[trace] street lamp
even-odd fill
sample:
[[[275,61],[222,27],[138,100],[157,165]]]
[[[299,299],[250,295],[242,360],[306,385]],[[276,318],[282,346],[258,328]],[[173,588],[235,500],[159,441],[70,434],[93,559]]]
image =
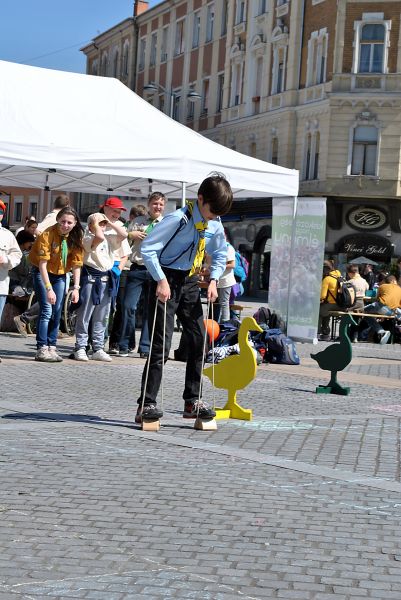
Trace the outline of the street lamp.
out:
[[[161,91],[166,94],[170,95],[170,101],[169,114],[170,118],[174,119],[174,107],[176,95],[172,90],[168,91],[165,87],[160,84],[154,82],[150,82],[149,84],[144,85],[143,90],[145,92],[147,92],[153,95],[159,91]],[[201,95],[194,91],[195,90],[190,90],[187,95],[187,99],[191,102],[196,102],[201,99]]]
[[[166,94],[170,94],[170,101],[169,114],[170,118],[174,119],[174,109],[176,94],[172,90],[168,90],[160,84],[153,82],[151,82],[143,86],[143,91],[149,93],[153,95],[158,92],[161,91]],[[193,103],[201,99],[201,95],[194,91],[195,90],[190,90],[187,94],[187,100]],[[182,191],[181,200],[181,206],[184,207],[186,203],[186,182],[181,181],[181,187],[182,185],[181,193]]]

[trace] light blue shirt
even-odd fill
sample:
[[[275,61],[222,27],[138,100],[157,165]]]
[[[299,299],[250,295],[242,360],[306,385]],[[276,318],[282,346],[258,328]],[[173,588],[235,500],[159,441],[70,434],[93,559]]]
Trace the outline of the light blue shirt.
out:
[[[194,205],[192,218],[185,207],[167,215],[163,219],[141,243],[141,253],[145,265],[154,280],[159,281],[165,278],[163,267],[177,270],[188,271],[192,268],[200,236],[193,223],[203,221],[196,201]],[[226,267],[227,247],[222,224],[219,217],[209,222],[205,234],[205,241],[207,253],[212,257],[212,263],[210,269],[210,279],[219,279]]]

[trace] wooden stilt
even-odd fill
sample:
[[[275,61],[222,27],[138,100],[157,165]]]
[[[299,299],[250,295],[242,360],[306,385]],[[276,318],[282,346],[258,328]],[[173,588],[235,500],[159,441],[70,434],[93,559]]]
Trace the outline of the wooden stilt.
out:
[[[141,427],[142,431],[159,431],[160,429],[160,420],[158,419],[155,419],[151,420],[142,420]]]
[[[198,417],[195,421],[194,425],[194,429],[198,430],[207,431],[213,431],[217,430],[217,424],[215,419],[214,418],[208,419],[203,419]]]

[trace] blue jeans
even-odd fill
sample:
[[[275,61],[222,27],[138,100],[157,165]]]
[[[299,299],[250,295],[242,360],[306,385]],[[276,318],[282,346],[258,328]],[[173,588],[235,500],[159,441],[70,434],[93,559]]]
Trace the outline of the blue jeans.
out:
[[[52,285],[54,293],[56,294],[56,303],[52,306],[47,299],[47,292],[38,269],[33,269],[33,281],[35,293],[40,306],[40,312],[37,323],[37,335],[36,333],[37,348],[45,346],[56,346],[63,302],[66,284],[66,275],[56,275],[49,273],[49,280]]]
[[[92,291],[94,282],[86,280],[83,284],[83,278],[81,278],[80,305],[76,312],[76,321],[75,332],[76,338],[75,351],[81,349],[85,349],[88,344],[89,332],[89,327],[91,331],[91,339],[93,351],[95,352],[104,348],[105,332],[109,316],[111,300],[108,288],[108,281],[101,281],[101,299],[99,305],[94,305],[92,299]]]
[[[393,315],[394,311],[387,306],[377,301],[372,303],[365,307],[364,313],[368,313],[381,314],[387,316]],[[377,322],[376,318],[372,317],[366,317],[366,321],[371,329],[376,332],[384,331],[382,325]]]
[[[142,291],[144,295],[143,302],[143,310],[142,329],[138,349],[140,353],[149,353],[150,343],[148,328],[148,290],[149,284],[152,279],[149,273],[146,269],[141,269],[135,268],[127,273],[124,296],[122,300],[122,314],[121,335],[119,341],[119,351],[128,351],[129,342],[135,331],[135,315],[138,303],[140,299]]]
[[[7,296],[5,295],[0,295],[0,323],[1,325],[2,313],[6,302]]]

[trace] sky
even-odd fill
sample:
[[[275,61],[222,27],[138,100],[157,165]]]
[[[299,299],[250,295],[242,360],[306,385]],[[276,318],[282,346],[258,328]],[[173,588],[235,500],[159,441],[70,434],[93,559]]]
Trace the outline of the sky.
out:
[[[88,43],[100,33],[110,28],[126,18],[132,16],[134,0],[0,0],[1,8],[0,59],[40,67],[83,73],[86,69],[86,56],[78,50]],[[149,7],[160,4],[160,0],[150,0]]]

